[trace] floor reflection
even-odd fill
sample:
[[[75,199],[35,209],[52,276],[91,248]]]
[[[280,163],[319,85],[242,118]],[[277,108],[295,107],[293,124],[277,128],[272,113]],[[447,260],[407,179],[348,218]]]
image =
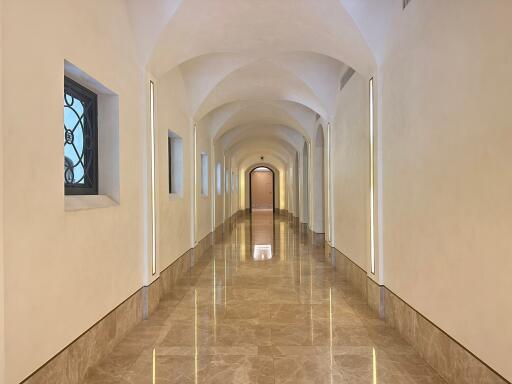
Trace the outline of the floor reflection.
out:
[[[253,259],[257,261],[263,261],[270,260],[272,257],[272,245],[268,244],[262,245],[264,244],[255,244],[254,247]]]
[[[152,384],[185,383],[315,383],[383,383],[444,383],[398,334],[389,328],[370,311],[365,301],[333,268],[323,245],[313,245],[309,234],[285,217],[275,216],[270,212],[255,212],[238,220],[233,230],[207,252],[184,278],[174,286],[171,294],[162,301],[158,310],[146,321],[137,326],[111,353],[89,372],[84,384],[131,383]]]

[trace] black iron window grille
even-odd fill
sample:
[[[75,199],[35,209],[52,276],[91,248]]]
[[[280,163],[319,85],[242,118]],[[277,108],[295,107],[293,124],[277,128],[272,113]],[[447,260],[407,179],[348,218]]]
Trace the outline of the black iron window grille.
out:
[[[66,195],[91,195],[98,194],[98,150],[97,95],[69,78],[65,77],[64,86],[64,178]]]

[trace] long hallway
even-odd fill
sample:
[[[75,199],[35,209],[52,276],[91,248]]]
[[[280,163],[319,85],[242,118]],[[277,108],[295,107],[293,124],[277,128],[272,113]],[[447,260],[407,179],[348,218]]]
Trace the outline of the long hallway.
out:
[[[368,306],[367,302],[333,267],[334,261],[323,240],[313,240],[312,235],[287,216],[262,211],[237,216],[229,230],[196,261],[185,277],[176,282],[171,294],[164,298],[150,319],[139,324],[96,366],[88,371],[84,384],[100,384],[128,383],[137,384],[238,383],[316,383],[431,384],[444,382],[396,332],[386,326]]]

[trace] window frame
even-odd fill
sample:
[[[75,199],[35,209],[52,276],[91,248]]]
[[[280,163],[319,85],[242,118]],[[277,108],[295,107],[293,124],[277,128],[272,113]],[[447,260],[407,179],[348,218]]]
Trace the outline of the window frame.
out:
[[[67,184],[64,176],[64,195],[98,195],[99,186],[98,180],[99,176],[98,157],[99,148],[98,143],[98,98],[97,94],[80,84],[65,75],[63,92],[64,98],[67,93],[74,98],[80,100],[85,99],[92,104],[91,110],[87,112],[86,119],[86,124],[90,124],[90,128],[92,139],[92,149],[86,152],[91,152],[93,157],[90,169],[90,173],[87,174],[84,166],[84,175],[85,181],[90,181],[84,185],[76,184]],[[66,144],[66,140],[64,136],[64,145]],[[64,122],[64,130],[66,128]]]

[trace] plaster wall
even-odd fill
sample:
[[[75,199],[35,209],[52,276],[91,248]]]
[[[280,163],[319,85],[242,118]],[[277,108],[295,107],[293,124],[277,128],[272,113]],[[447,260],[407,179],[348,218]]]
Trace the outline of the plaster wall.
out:
[[[301,223],[309,223],[309,158],[308,151],[307,142],[305,142],[301,155],[300,179],[301,191],[300,195],[301,207]]]
[[[201,192],[201,153],[205,153],[208,154],[208,162],[211,163],[211,139],[207,129],[198,129],[196,139],[197,144],[196,175],[196,182],[197,210],[196,214],[197,222],[196,224],[197,228],[197,241],[199,241],[207,235],[211,230],[211,201],[212,191],[208,190],[208,196],[203,196]]]
[[[157,160],[159,191],[158,222],[158,236],[159,242],[158,257],[159,271],[164,269],[191,247],[191,216],[192,192],[191,187],[192,177],[191,155],[193,148],[193,138],[191,121],[188,115],[185,94],[185,89],[180,71],[175,68],[156,82],[156,90],[158,145]],[[169,130],[178,135],[182,140],[183,158],[182,162],[183,166],[182,195],[169,194],[168,134]]]
[[[218,143],[214,144],[215,160],[214,168],[215,186],[215,227],[219,226],[223,222],[224,216],[224,187],[225,183],[224,178],[224,153],[222,150],[222,146]],[[217,188],[217,164],[220,164],[220,194]]]
[[[144,120],[146,86],[131,42],[131,29],[123,0],[87,2],[60,0],[50,2],[3,0],[2,25],[10,33],[3,36],[3,92],[11,97],[3,99],[4,155],[4,199],[10,203],[5,206],[3,217],[8,224],[4,229],[5,289],[9,294],[5,299],[6,384],[18,383],[142,286],[143,225],[141,204],[144,181],[141,143],[146,143],[146,136],[139,123]],[[65,212],[63,180],[63,94],[64,60],[68,60],[119,95],[120,103],[119,121],[120,175],[120,204],[110,204],[107,208]]]
[[[510,322],[512,311],[510,272],[512,268],[510,229],[512,225],[512,207],[509,202],[512,191],[510,173],[512,132],[511,128],[510,103],[512,52],[512,2],[503,0],[475,1],[456,0],[447,2],[435,1],[412,1],[394,24],[389,48],[379,77],[382,82],[382,113],[384,177],[384,215],[383,219],[385,270],[385,282],[390,289],[506,378],[512,381],[512,329]]]
[[[333,162],[332,172],[334,225],[336,229],[334,236],[336,248],[366,271],[369,255],[369,179],[370,175],[369,164],[368,96],[366,79],[355,73],[339,94],[337,102],[337,111],[332,128]]]
[[[311,146],[313,163],[311,179],[313,183],[311,187],[312,191],[312,201],[311,201],[313,216],[312,228],[315,233],[324,233],[325,229],[325,193],[327,182],[326,178],[324,177],[325,173],[325,156],[324,145],[325,141],[322,126],[319,126],[316,136]],[[320,141],[318,135],[320,134],[322,136]]]

